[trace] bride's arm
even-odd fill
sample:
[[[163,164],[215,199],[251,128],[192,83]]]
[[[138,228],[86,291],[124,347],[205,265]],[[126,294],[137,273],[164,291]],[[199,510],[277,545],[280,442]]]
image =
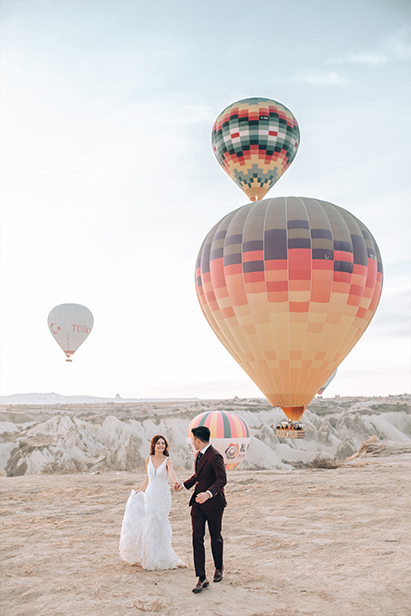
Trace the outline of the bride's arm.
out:
[[[149,457],[147,457],[145,461],[146,473],[146,477],[144,482],[136,492],[138,493],[139,492],[143,491],[147,488],[149,479],[148,476],[148,467]]]
[[[169,473],[171,480],[175,483],[179,483],[177,478],[174,472],[173,465],[170,457],[168,457],[166,464],[167,469]]]

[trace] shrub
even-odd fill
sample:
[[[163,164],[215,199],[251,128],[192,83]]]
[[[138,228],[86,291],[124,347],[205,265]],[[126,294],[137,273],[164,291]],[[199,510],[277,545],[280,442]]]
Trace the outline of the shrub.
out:
[[[316,469],[335,469],[339,467],[339,465],[335,458],[324,455],[318,454],[310,463],[309,467]]]

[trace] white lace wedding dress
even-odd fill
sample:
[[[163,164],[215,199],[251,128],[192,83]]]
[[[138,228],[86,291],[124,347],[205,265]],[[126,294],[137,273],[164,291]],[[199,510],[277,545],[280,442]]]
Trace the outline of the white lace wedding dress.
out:
[[[132,491],[127,502],[121,530],[120,545],[120,555],[122,559],[131,564],[141,564],[144,569],[151,570],[161,570],[187,566],[177,555],[171,546],[172,532],[168,518],[171,505],[171,497],[170,488],[167,481],[168,473],[166,466],[166,459],[156,470],[150,455],[148,465],[148,472],[149,482],[145,492],[138,492]]]

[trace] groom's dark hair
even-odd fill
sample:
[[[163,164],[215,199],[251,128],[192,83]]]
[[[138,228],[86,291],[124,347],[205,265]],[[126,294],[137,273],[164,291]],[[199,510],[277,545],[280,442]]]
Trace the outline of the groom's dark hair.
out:
[[[210,429],[205,426],[199,426],[191,429],[192,434],[203,442],[208,443],[210,439]]]

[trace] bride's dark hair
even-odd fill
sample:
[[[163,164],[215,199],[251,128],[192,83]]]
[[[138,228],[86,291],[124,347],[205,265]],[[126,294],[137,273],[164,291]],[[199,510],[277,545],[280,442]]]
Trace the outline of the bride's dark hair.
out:
[[[169,447],[168,443],[165,437],[161,435],[156,435],[151,439],[150,448],[150,455],[154,455],[155,453],[155,446],[157,442],[159,439],[163,439],[165,443],[165,448],[163,452],[164,456],[169,456],[169,450],[168,452]]]

